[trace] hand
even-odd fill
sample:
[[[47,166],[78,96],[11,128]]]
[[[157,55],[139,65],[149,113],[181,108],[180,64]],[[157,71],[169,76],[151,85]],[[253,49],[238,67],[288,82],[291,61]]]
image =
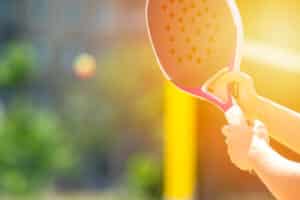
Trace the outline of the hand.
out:
[[[217,73],[212,77],[205,83],[204,88],[209,92],[213,94],[224,101],[227,101],[228,95],[228,89],[230,85],[235,84],[237,85],[237,94],[232,94],[239,105],[248,119],[254,118],[251,113],[256,109],[255,103],[257,102],[257,95],[252,78],[248,75],[244,73],[240,72],[235,72],[229,71],[225,68]]]
[[[233,164],[237,166],[240,169],[246,171],[251,171],[252,169],[250,154],[255,151],[257,144],[262,143],[269,144],[269,139],[267,130],[263,124],[259,121],[255,121],[253,126],[249,126],[245,124],[235,125],[228,125],[223,128],[222,131],[226,138],[226,143],[228,146],[228,153]]]

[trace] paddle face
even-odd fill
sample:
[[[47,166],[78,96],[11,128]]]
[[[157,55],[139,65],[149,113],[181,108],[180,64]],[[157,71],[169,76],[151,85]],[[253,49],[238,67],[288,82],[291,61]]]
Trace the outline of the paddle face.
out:
[[[203,98],[215,104],[224,111],[231,107],[232,102],[230,97],[227,102],[222,102],[221,100],[207,92],[203,86],[206,81],[217,72],[227,66],[231,70],[239,70],[240,60],[240,51],[242,40],[242,28],[240,16],[237,8],[233,0],[148,0],[147,5],[147,22],[149,33],[155,54],[166,77],[174,83],[177,87],[198,97]]]

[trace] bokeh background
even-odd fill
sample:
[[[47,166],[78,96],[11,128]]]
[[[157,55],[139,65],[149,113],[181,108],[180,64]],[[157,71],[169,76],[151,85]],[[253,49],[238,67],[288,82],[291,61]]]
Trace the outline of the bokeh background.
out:
[[[152,200],[162,199],[163,183],[164,94],[165,84],[151,50],[146,32],[144,12],[145,0],[0,0],[0,199],[51,199]],[[237,0],[244,21],[246,38],[249,49],[243,63],[242,70],[253,76],[259,93],[300,112],[300,70],[288,61],[292,58],[297,61],[300,44],[299,36],[300,30],[299,0]],[[260,199],[264,200],[273,199],[255,176],[241,172],[230,164],[220,128],[225,122],[223,114],[211,105],[199,100],[195,109],[197,116],[197,150],[198,166],[196,199],[211,200]],[[298,156],[274,142],[274,147],[290,159],[299,160]],[[277,59],[279,54],[281,63],[271,61]]]

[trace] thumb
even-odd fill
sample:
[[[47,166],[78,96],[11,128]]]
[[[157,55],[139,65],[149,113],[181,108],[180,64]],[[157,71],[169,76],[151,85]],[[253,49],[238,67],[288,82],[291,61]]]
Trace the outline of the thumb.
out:
[[[269,143],[269,140],[268,131],[264,124],[258,120],[256,120],[254,121],[253,132],[253,137],[255,137],[257,139],[263,140],[267,143]]]

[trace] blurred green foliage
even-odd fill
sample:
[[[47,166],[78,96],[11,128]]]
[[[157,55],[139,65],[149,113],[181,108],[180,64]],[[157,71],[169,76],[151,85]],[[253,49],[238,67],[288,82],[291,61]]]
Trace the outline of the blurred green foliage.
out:
[[[16,103],[9,106],[7,110],[0,120],[0,191],[12,193],[17,193],[32,192],[40,188],[50,181],[51,175],[71,166],[72,160],[65,136],[64,132],[56,118],[52,113],[43,110],[39,110],[28,104],[20,103]]]
[[[158,199],[161,194],[161,175],[160,162],[146,156],[137,157],[130,160],[129,168],[125,168],[127,161],[132,153],[150,148],[158,150],[153,154],[159,153],[160,142],[162,107],[162,77],[148,45],[142,44],[127,44],[107,50],[98,63],[96,77],[85,81],[72,79],[68,81],[65,74],[59,72],[53,81],[63,83],[54,90],[63,92],[57,97],[62,99],[55,99],[58,106],[57,113],[50,112],[28,103],[17,93],[10,98],[10,103],[4,106],[3,112],[0,116],[0,192],[21,193],[37,191],[50,182],[53,174],[57,175],[64,170],[74,165],[74,157],[71,153],[71,149],[75,150],[75,154],[80,157],[75,173],[63,174],[62,178],[85,185],[82,181],[92,182],[96,179],[100,180],[118,178],[125,172],[128,176],[130,187],[150,198]],[[0,88],[15,88],[32,79],[36,71],[35,66],[36,61],[34,49],[28,45],[21,43],[15,43],[4,49],[1,57],[0,66]],[[72,135],[66,134],[62,127],[66,128]]]
[[[9,45],[1,51],[3,52],[0,58],[0,86],[4,87],[7,86],[15,86],[20,84],[27,80],[33,73],[36,59],[34,50],[32,46],[28,44],[20,42],[16,42]]]
[[[147,199],[156,200],[162,199],[162,169],[161,162],[157,159],[155,159],[147,155],[139,155],[132,157],[128,162],[128,169],[127,174],[128,184],[129,188],[135,192],[139,193]]]
[[[12,92],[8,103],[3,100],[0,112],[0,192],[12,194],[36,192],[44,186],[48,184],[55,173],[59,173],[68,168],[72,165],[73,161],[71,153],[71,148],[67,141],[67,136],[58,117],[54,113],[30,103],[23,99],[29,95],[21,95],[15,91],[17,86],[22,86],[26,81],[31,81],[35,72],[35,66],[36,60],[34,48],[30,45],[22,42],[15,42],[1,49],[0,70],[0,85],[1,89],[9,88]],[[8,93],[4,92],[0,94],[4,97]]]

